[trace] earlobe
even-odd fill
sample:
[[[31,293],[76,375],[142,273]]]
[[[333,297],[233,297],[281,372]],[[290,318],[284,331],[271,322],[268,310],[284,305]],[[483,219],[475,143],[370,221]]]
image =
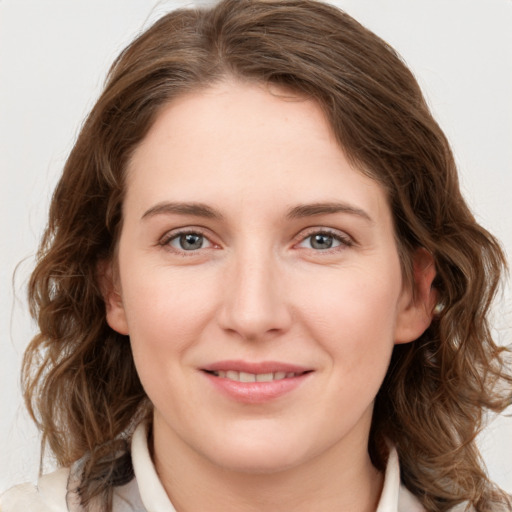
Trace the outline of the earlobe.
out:
[[[129,331],[123,302],[119,284],[119,278],[115,275],[117,274],[111,261],[102,261],[98,264],[97,271],[97,276],[103,298],[105,303],[106,313],[106,319],[109,326],[117,332],[124,335],[128,335]]]
[[[406,343],[413,341],[420,337],[423,333],[431,324],[437,300],[437,292],[432,285],[434,279],[436,275],[435,265],[433,255],[423,248],[416,250],[413,257],[413,282],[409,285],[407,290],[404,289],[399,308],[395,330],[395,343],[399,344]]]

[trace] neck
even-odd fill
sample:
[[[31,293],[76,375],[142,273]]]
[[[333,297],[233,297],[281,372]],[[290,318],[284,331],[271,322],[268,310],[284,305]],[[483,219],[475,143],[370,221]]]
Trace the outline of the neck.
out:
[[[158,428],[154,432],[154,462],[161,481],[177,512],[193,512],[199,510],[207,512],[254,512],[283,509],[283,503],[288,511],[303,512],[314,510],[325,510],[339,512],[375,512],[383,486],[383,475],[377,471],[371,463],[367,450],[367,439],[354,439],[349,436],[344,443],[329,449],[304,463],[285,469],[255,473],[224,468],[206,459],[183,443],[169,441],[169,431],[165,432],[165,442],[159,438],[161,433]]]

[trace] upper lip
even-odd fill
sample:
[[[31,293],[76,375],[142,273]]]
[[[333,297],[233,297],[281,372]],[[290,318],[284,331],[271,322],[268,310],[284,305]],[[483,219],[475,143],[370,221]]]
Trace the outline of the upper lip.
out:
[[[275,361],[250,362],[239,360],[225,360],[223,361],[218,361],[207,365],[201,368],[202,370],[210,372],[225,371],[233,371],[244,372],[254,374],[261,374],[281,372],[301,374],[312,370],[313,369],[299,365]]]

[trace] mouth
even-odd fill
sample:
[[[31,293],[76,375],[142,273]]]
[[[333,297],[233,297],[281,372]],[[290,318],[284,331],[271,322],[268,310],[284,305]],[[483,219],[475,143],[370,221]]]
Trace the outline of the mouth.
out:
[[[307,373],[312,371],[294,372],[289,372],[281,371],[261,373],[251,373],[243,371],[229,370],[222,370],[212,371],[204,370],[208,373],[216,377],[244,383],[259,382],[269,382],[298,377]]]
[[[247,404],[263,404],[284,396],[303,386],[315,370],[305,367],[286,363],[269,361],[257,363],[242,361],[220,361],[200,369],[212,386],[230,399]]]

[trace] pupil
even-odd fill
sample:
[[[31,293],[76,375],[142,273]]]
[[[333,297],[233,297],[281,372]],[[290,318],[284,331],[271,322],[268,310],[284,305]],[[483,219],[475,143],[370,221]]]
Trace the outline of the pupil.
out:
[[[180,236],[180,243],[181,247],[185,250],[190,250],[197,249],[201,248],[203,239],[202,235],[194,234],[186,234]]]
[[[333,241],[332,236],[324,234],[317,234],[313,236],[312,245],[312,247],[316,249],[328,249],[332,247]]]

